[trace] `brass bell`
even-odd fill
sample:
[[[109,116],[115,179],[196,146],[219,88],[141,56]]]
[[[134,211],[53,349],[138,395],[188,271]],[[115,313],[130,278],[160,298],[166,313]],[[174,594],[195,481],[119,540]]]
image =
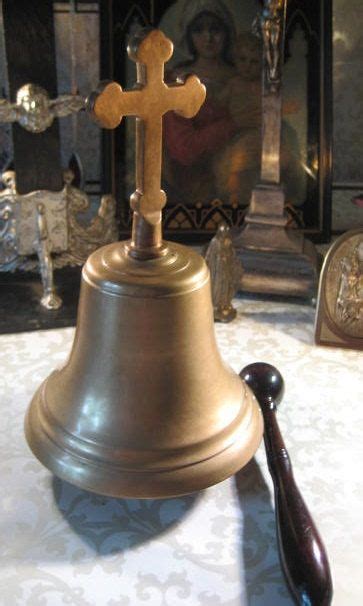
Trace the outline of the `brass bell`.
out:
[[[164,64],[172,54],[172,44],[158,29],[141,36],[128,51],[138,65],[138,88],[124,93],[116,83],[108,84],[92,97],[91,108],[98,121],[110,129],[120,122],[122,115],[138,115],[136,193],[130,198],[134,212],[132,240],[112,244],[99,249],[90,256],[83,269],[76,334],[70,357],[64,367],[53,372],[38,389],[28,410],[25,426],[28,443],[39,460],[58,476],[82,488],[106,495],[133,497],[166,497],[195,491],[220,481],[237,471],[252,457],[260,442],[263,430],[262,416],[254,396],[245,383],[223,363],[215,343],[209,274],[206,264],[199,254],[181,245],[163,241],[161,237],[161,210],[165,202],[165,194],[160,189],[161,151],[161,116],[172,108],[186,117],[194,116],[205,99],[205,88],[194,75],[182,85],[168,88],[162,78]]]

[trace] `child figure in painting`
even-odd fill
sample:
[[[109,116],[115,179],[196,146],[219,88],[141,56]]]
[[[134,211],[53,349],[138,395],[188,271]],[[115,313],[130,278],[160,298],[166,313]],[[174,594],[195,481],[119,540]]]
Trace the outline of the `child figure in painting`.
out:
[[[247,128],[260,129],[261,123],[261,80],[262,48],[260,39],[249,32],[238,35],[234,50],[234,61],[236,73],[229,81],[224,94],[229,100],[229,110],[232,117],[239,128]]]
[[[229,81],[224,90],[225,99],[229,99],[228,106],[230,116],[238,131],[231,142],[214,161],[214,171],[221,199],[227,199],[233,207],[249,205],[251,191],[258,181],[261,163],[262,141],[262,45],[261,40],[250,32],[246,32],[237,37],[234,53],[234,61],[236,73]],[[282,118],[281,154],[280,158],[282,178],[285,188],[287,199],[298,200],[301,187],[300,150],[295,130]],[[298,104],[293,98],[284,101],[282,111],[284,116],[298,111]]]
[[[228,102],[230,116],[238,129],[238,134],[232,142],[215,161],[214,168],[218,185],[218,190],[227,195],[230,205],[235,206],[242,204],[248,204],[250,192],[257,179],[260,164],[261,148],[261,78],[262,46],[260,40],[250,32],[239,35],[236,41],[234,52],[235,74],[228,82],[223,93],[225,102]],[[247,199],[242,199],[245,193]]]

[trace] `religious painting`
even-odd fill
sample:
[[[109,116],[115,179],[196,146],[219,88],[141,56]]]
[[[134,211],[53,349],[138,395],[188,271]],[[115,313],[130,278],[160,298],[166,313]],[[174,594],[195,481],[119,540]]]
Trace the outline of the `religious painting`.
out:
[[[189,241],[201,241],[211,238],[221,221],[237,228],[242,227],[253,187],[259,182],[261,163],[262,111],[262,43],[258,25],[263,2],[259,0],[177,0],[173,2],[127,2],[123,4],[110,0],[103,19],[104,24],[112,22],[112,36],[105,43],[104,53],[112,55],[113,65],[104,65],[102,77],[114,79],[127,87],[132,87],[136,79],[136,67],[127,59],[126,48],[128,39],[141,28],[152,25],[160,28],[174,43],[174,55],[165,68],[165,79],[168,84],[183,80],[190,73],[196,74],[207,87],[206,102],[193,120],[186,120],[171,111],[164,116],[163,166],[162,185],[168,197],[164,213],[164,230],[167,237]],[[330,113],[321,111],[323,101],[321,93],[319,64],[322,55],[321,19],[322,3],[292,1],[287,3],[285,61],[283,71],[283,104],[281,158],[281,180],[285,188],[288,214],[291,226],[302,229],[319,238],[329,231],[328,138],[320,139]],[[107,141],[111,165],[110,176],[122,206],[120,221],[121,232],[127,234],[130,223],[128,199],[134,188],[135,146],[133,119],[125,121]]]
[[[201,2],[176,2],[162,17],[160,26],[175,43],[175,52],[173,60],[167,67],[166,79],[171,82],[184,78],[189,73],[195,73],[205,85],[207,90],[206,101],[195,118],[188,121],[171,111],[164,118],[164,176],[165,188],[168,193],[168,204],[166,210],[166,223],[169,228],[180,229],[180,225],[198,225],[202,228],[214,232],[219,222],[241,223],[248,204],[251,190],[258,178],[260,162],[261,134],[261,71],[262,49],[260,38],[252,32],[253,22],[259,9],[258,2],[230,3],[209,0]]]

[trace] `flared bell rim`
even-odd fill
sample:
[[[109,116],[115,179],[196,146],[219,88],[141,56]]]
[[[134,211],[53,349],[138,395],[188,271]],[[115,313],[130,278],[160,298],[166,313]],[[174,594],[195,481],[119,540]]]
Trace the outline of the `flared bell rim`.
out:
[[[247,386],[244,401],[244,413],[241,418],[241,422],[236,424],[230,433],[227,446],[216,441],[215,451],[207,457],[191,460],[187,448],[183,462],[182,452],[178,460],[171,463],[172,457],[166,457],[169,464],[151,467],[127,468],[125,461],[105,460],[84,456],[58,442],[47,432],[41,419],[42,403],[42,385],[34,396],[25,419],[25,432],[27,441],[33,453],[41,463],[58,477],[84,490],[117,498],[168,498],[198,491],[222,481],[235,473],[251,459],[260,444],[263,432],[263,418],[256,400]]]

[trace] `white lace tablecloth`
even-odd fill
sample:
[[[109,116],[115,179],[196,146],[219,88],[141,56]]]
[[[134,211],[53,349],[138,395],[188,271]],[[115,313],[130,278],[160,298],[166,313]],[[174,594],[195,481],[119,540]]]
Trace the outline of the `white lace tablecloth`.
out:
[[[251,464],[236,476],[199,494],[168,500],[119,500],[90,494],[53,477],[30,453],[23,436],[23,416],[35,389],[54,367],[61,364],[69,352],[74,333],[73,328],[49,331],[0,336],[1,377],[0,462],[0,606],[55,606],[67,604],[74,606],[287,606],[292,604],[283,580],[277,554],[271,485],[262,445]],[[285,377],[286,391],[278,413],[281,428],[294,465],[295,476],[327,547],[332,570],[335,591],[333,603],[337,606],[361,606],[363,602],[363,483],[362,479],[363,441],[362,354],[354,351],[318,347],[313,344],[314,309],[291,303],[265,302],[241,299],[237,301],[238,319],[227,325],[216,325],[217,338],[224,357],[236,371],[252,361],[267,361],[277,366]]]

